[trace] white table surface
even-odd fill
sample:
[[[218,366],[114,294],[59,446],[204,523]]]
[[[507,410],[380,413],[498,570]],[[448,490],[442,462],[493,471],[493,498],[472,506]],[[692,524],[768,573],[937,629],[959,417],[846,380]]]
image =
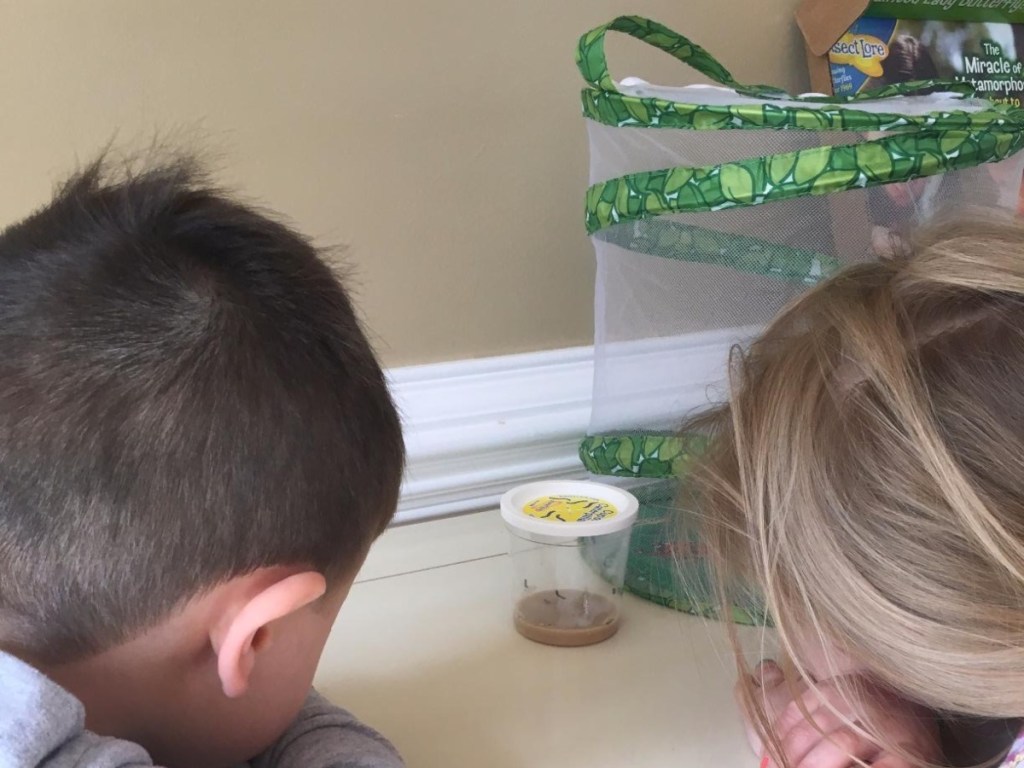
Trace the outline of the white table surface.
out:
[[[512,628],[506,534],[497,513],[484,513],[391,529],[377,542],[340,615],[321,662],[317,683],[320,691],[384,733],[396,744],[411,768],[741,768],[757,765],[746,745],[732,697],[733,666],[722,627],[627,596],[620,633],[600,645],[577,649],[544,647],[519,637]],[[761,634],[748,629],[747,638],[756,653]]]

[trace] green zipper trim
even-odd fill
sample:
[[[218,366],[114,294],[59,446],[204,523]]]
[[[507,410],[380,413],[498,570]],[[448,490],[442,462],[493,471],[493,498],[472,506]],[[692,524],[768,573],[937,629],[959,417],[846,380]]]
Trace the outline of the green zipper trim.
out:
[[[665,214],[715,211],[807,196],[816,196],[910,180],[1002,160],[1024,147],[1024,134],[1019,130],[993,128],[975,131],[926,131],[895,135],[854,145],[826,146],[710,166],[690,168],[681,167],[633,173],[594,184],[586,192],[586,229],[591,234],[616,224]]]
[[[671,435],[647,434],[625,434],[588,436],[582,440],[579,449],[580,458],[587,471],[594,474],[623,477],[658,478],[683,477],[693,466],[697,458],[706,450],[707,436],[695,434]]]

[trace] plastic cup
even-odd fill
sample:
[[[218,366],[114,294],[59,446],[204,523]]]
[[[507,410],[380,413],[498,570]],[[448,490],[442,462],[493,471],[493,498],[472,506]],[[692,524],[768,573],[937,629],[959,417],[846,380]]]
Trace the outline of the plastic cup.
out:
[[[515,487],[501,498],[501,513],[510,535],[510,553],[513,566],[513,619],[516,630],[525,638],[548,645],[574,647],[599,643],[613,636],[620,626],[622,594],[631,531],[639,506],[634,495],[615,487],[584,481],[542,481]]]

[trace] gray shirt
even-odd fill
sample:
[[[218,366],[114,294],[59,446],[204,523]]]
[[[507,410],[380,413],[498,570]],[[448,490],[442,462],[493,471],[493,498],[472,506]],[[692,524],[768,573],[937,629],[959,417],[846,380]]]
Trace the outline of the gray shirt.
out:
[[[32,667],[0,651],[0,768],[140,768],[153,765],[146,751],[137,744],[99,736],[86,730],[84,708],[80,701]],[[330,704],[316,693],[311,693],[296,721],[266,753],[253,760],[250,768],[402,768],[403,762],[392,745],[378,733],[357,721],[351,714]]]

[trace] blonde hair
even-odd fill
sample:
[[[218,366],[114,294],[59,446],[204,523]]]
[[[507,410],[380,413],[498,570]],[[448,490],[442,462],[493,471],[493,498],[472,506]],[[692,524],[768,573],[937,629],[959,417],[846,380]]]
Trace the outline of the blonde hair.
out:
[[[697,475],[704,505],[701,518],[723,601],[737,585],[752,585],[762,593],[785,650],[801,665],[799,632],[808,632],[863,665],[882,684],[933,710],[996,718],[1024,716],[1024,226],[1004,220],[978,220],[934,230],[896,259],[855,266],[814,288],[789,306],[745,353],[734,353],[729,404],[703,421],[713,433],[708,455]],[[751,683],[744,697],[777,760],[780,742],[770,729]]]

